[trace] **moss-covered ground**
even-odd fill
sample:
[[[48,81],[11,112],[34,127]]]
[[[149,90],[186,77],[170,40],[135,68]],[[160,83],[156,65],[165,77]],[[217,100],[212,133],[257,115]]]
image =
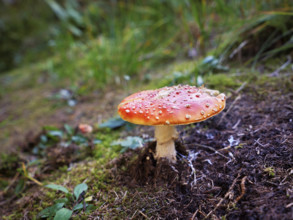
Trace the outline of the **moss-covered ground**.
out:
[[[130,130],[123,128],[113,130],[99,128],[98,125],[110,118],[116,116],[116,107],[121,99],[130,93],[144,89],[152,89],[157,87],[175,84],[179,82],[190,84],[196,83],[196,76],[193,71],[196,66],[196,62],[188,61],[182,61],[158,69],[154,78],[141,83],[140,88],[130,82],[124,90],[119,87],[112,87],[110,91],[102,90],[77,96],[77,105],[73,107],[68,106],[64,100],[49,98],[61,88],[59,84],[55,86],[43,80],[42,77],[24,76],[20,73],[26,71],[31,74],[41,71],[42,68],[34,67],[17,71],[8,75],[1,76],[1,80],[10,82],[2,92],[3,103],[2,114],[6,119],[2,121],[0,126],[2,146],[10,146],[9,152],[22,152],[20,156],[8,157],[2,156],[1,169],[7,172],[11,169],[9,175],[1,177],[1,188],[6,190],[1,196],[10,196],[14,200],[9,202],[9,208],[2,209],[4,219],[19,219],[25,217],[32,219],[37,218],[38,213],[45,208],[53,204],[57,198],[62,198],[63,194],[43,187],[47,184],[52,183],[64,186],[72,190],[78,183],[85,182],[89,188],[85,196],[89,204],[94,205],[95,209],[93,213],[86,213],[82,211],[73,215],[73,219],[87,219],[94,215],[108,219],[145,218],[149,217],[168,206],[168,195],[165,200],[157,199],[156,195],[162,195],[165,188],[156,188],[150,192],[149,188],[139,187],[131,188],[117,184],[117,180],[113,173],[122,172],[126,167],[117,167],[114,160],[121,156],[121,147],[111,145],[113,141],[131,134],[142,136],[143,127],[136,126]],[[27,142],[36,143],[31,139],[38,137],[44,125],[54,125],[61,127],[66,123],[75,126],[82,122],[93,125],[95,129],[91,137],[102,141],[93,146],[90,153],[75,162],[57,166],[49,173],[39,173],[43,170],[36,165],[27,168],[29,175],[36,179],[40,180],[44,186],[40,186],[23,175],[19,166],[18,158],[26,164],[31,155],[31,145],[24,152],[22,148]],[[255,85],[259,88],[256,97],[263,96],[269,96],[271,92],[282,88],[282,92],[289,92],[292,88],[292,75],[285,71],[282,75],[275,77],[269,72],[261,73],[244,68],[231,68],[228,73],[207,74],[202,76],[203,83],[209,88],[218,89],[229,97],[246,87],[250,92],[250,96],[253,97]],[[14,193],[21,178],[25,185],[19,194]],[[16,138],[21,145],[11,145],[10,140],[15,140]],[[265,172],[273,173],[266,167]],[[11,182],[12,178],[16,178],[16,182]]]

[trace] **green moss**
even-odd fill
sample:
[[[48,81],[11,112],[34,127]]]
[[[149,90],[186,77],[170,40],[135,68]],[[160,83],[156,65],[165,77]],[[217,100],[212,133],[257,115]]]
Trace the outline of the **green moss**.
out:
[[[100,162],[98,163],[104,164],[110,159],[112,159],[116,157],[121,149],[121,147],[117,146],[112,146],[111,143],[119,138],[119,131],[112,131],[108,129],[103,129],[97,133],[96,138],[102,141],[100,144],[97,144],[94,150],[94,157]]]
[[[16,172],[17,167],[19,166],[19,162],[20,158],[14,153],[8,153],[10,154],[5,153],[1,153],[0,158],[0,171],[3,176],[11,176],[15,174]]]
[[[209,74],[211,75],[204,76],[204,82],[205,86],[212,89],[216,89],[221,91],[225,91],[228,88],[236,88],[240,86],[241,84],[237,76],[233,76],[229,74]]]

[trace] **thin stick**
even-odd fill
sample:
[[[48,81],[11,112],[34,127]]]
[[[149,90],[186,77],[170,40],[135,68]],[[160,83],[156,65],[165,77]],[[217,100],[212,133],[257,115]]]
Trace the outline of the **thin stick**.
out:
[[[247,82],[246,80],[235,92],[237,94],[246,86]]]
[[[22,167],[24,174],[25,177],[32,181],[36,183],[37,185],[42,186],[43,184],[36,179],[29,175],[29,173],[27,171],[26,167],[24,163],[22,163]]]
[[[228,109],[222,116],[218,122],[217,125],[219,125],[226,116],[234,106],[237,101],[241,98],[241,95],[238,95],[232,103]]]
[[[226,159],[230,160],[229,159],[231,158],[229,158],[213,148],[209,146],[195,143],[190,143],[185,145],[193,145],[203,148],[208,149],[216,153],[217,154],[218,154]]]
[[[239,177],[239,173],[236,178],[233,180],[232,184],[229,188],[228,192],[225,194],[224,198],[221,199],[213,210],[210,211],[204,219],[206,219],[214,213],[222,203],[231,193],[231,192],[233,189]]]
[[[292,59],[290,55],[286,57],[289,59],[280,67],[273,72],[274,73],[272,73],[268,75],[272,77],[273,76],[278,76],[280,71],[284,69],[291,63]]]
[[[148,219],[150,218],[143,213],[144,212],[139,211],[140,214],[147,219]]]
[[[133,219],[135,216],[138,210],[136,210],[130,219]]]
[[[8,186],[4,189],[3,193],[6,193],[15,182],[17,179],[20,173],[18,172],[17,172],[13,179]]]
[[[247,176],[246,176],[242,178],[241,183],[241,194],[235,199],[234,203],[237,203],[244,195],[246,191],[245,183],[247,178]]]
[[[194,220],[199,210],[197,209],[194,213],[191,219],[192,220]]]

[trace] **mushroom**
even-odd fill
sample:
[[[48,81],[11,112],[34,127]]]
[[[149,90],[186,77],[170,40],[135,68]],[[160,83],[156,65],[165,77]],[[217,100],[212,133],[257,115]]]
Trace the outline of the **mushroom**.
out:
[[[212,90],[202,87],[198,88],[194,86],[184,85],[178,85],[171,87],[164,87],[159,89],[142,91],[129,96],[120,103],[118,107],[118,112],[122,119],[135,124],[148,125],[155,126],[155,137],[157,142],[156,149],[155,158],[158,159],[163,157],[168,159],[175,164],[176,161],[176,153],[174,140],[178,138],[178,134],[176,130],[175,126],[203,121],[221,112],[225,107],[225,102],[226,98],[224,94],[216,90]]]
[[[79,124],[78,127],[79,131],[84,134],[88,133],[92,133],[93,129],[93,127],[87,124]]]

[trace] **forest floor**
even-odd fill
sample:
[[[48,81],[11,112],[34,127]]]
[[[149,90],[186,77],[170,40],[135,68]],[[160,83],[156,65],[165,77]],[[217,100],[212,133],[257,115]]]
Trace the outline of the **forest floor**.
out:
[[[143,148],[130,149],[121,155],[114,147],[115,153],[101,163],[101,158],[88,151],[77,159],[76,154],[77,145],[61,150],[56,143],[52,148],[45,150],[46,154],[42,158],[42,167],[31,167],[29,172],[34,178],[22,177],[19,168],[19,163],[35,156],[32,149],[39,143],[44,132],[41,128],[33,134],[28,130],[27,137],[22,139],[17,152],[22,156],[8,166],[1,168],[1,180],[9,182],[0,196],[0,213],[8,219],[30,219],[36,217],[38,212],[52,204],[54,198],[62,197],[60,193],[53,193],[36,184],[36,179],[42,182],[52,182],[72,188],[77,183],[84,181],[89,186],[88,201],[96,207],[91,213],[74,212],[73,219],[198,219],[293,219],[293,213],[293,86],[293,75],[286,73],[275,75],[266,74],[249,76],[241,75],[241,82],[237,87],[227,88],[228,96],[226,109],[220,114],[205,122],[184,126],[177,126],[181,137],[177,142],[177,163],[173,165],[164,160],[155,161],[153,157],[155,142],[147,142]],[[100,121],[113,115],[119,102],[127,94],[106,91],[105,95],[100,94],[82,98],[73,112],[68,113],[67,108],[61,108],[41,124],[76,124],[81,121]],[[112,142],[117,137],[137,136],[144,137],[153,137],[153,127],[137,126],[131,130],[123,129],[103,132],[98,130],[94,131],[106,135]],[[21,194],[14,194],[21,178],[26,180]],[[98,145],[90,148],[103,150],[112,146]],[[89,142],[93,141],[93,136],[88,136]],[[13,139],[13,132],[9,137]]]
[[[293,215],[292,191],[293,181],[293,94],[280,86],[276,87],[271,84],[265,84],[260,86],[248,85],[241,91],[237,91],[228,100],[226,111],[219,116],[195,126],[178,127],[180,134],[181,140],[177,145],[177,151],[182,153],[178,155],[178,162],[173,166],[166,161],[156,162],[153,157],[155,149],[155,144],[148,144],[144,150],[140,151],[138,159],[132,164],[128,165],[129,158],[133,157],[132,153],[122,155],[118,165],[128,166],[127,171],[120,174],[118,183],[136,188],[136,184],[143,184],[152,202],[145,209],[148,217],[167,219],[254,219],[292,219]],[[133,210],[139,210],[134,203],[133,207],[123,210],[133,216]],[[158,192],[152,192],[154,186],[165,188]],[[188,152],[187,156],[182,149],[182,145],[187,147]],[[139,211],[137,215],[144,216]]]

